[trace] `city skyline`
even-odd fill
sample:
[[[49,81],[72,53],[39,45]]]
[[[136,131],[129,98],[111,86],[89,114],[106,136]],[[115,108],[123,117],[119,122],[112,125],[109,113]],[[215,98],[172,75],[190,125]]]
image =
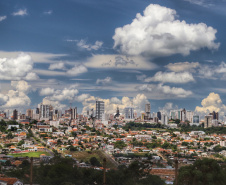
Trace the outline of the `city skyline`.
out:
[[[94,109],[96,100],[105,101],[105,110],[115,112],[117,108],[122,109],[133,106],[138,113],[145,111],[145,104],[151,103],[151,112],[156,112],[160,109],[175,109],[184,108],[194,111],[198,111],[201,115],[210,112],[226,112],[226,89],[224,88],[226,72],[226,62],[225,58],[226,40],[224,36],[225,25],[221,24],[226,20],[226,14],[224,10],[226,4],[225,0],[212,1],[180,0],[158,1],[131,0],[130,4],[116,0],[103,1],[99,0],[86,0],[60,1],[32,2],[25,0],[19,2],[2,0],[0,4],[0,37],[1,41],[0,52],[0,110],[8,110],[19,109],[24,111],[29,108],[35,109],[41,102],[53,105],[59,109],[67,109],[71,105],[78,107],[78,112]]]

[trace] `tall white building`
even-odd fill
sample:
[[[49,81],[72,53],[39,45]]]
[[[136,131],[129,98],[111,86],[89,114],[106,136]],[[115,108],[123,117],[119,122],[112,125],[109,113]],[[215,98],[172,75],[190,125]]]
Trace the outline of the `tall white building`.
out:
[[[71,117],[72,119],[76,119],[77,117],[77,107],[71,109],[71,115],[72,113]]]
[[[187,110],[186,113],[186,120],[187,120],[191,123],[193,123],[193,120],[194,112],[190,111]]]
[[[96,101],[96,117],[98,120],[102,120],[103,114],[104,116],[105,109],[104,102],[102,101]]]
[[[145,104],[145,113],[148,118],[152,117],[151,116],[151,104],[149,103],[147,104]]]
[[[168,125],[168,116],[164,113],[162,113],[161,116],[161,123],[165,125]]]
[[[41,103],[40,106],[40,120],[44,119],[45,120],[49,119],[50,113],[50,106],[49,105],[45,105]]]
[[[132,107],[127,107],[124,109],[125,113],[125,119],[134,119],[134,108]]]

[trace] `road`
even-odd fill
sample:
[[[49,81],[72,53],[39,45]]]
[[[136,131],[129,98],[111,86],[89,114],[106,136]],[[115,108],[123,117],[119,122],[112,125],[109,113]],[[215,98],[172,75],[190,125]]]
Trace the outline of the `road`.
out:
[[[104,150],[100,150],[101,152],[106,158],[107,159],[110,161],[112,162],[110,163],[113,163],[116,167],[116,169],[119,165],[118,162],[115,161],[109,154],[105,153],[105,151]]]

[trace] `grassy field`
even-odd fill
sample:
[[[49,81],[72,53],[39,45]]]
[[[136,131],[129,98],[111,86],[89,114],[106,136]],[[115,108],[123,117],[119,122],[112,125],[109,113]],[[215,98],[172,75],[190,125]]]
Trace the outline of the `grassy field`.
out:
[[[11,154],[7,154],[14,157],[40,157],[41,154],[46,154],[44,155],[49,156],[51,155],[47,152],[31,152],[27,153],[23,153]]]
[[[101,151],[97,150],[96,151],[92,151],[88,152],[87,151],[75,152],[69,152],[67,151],[66,153],[71,155],[79,161],[81,162],[81,161],[85,162],[89,162],[90,158],[95,157],[99,160],[102,165],[103,161],[103,160],[105,157]],[[115,168],[115,165],[113,164],[107,159],[107,163],[106,164],[107,168]]]

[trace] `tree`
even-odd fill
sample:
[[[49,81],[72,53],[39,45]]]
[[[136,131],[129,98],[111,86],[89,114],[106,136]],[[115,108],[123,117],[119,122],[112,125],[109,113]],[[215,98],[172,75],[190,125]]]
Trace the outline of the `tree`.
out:
[[[14,138],[14,137],[10,131],[6,137],[7,139],[11,139]]]
[[[224,185],[226,181],[226,177],[225,175],[226,171],[225,168],[220,167],[216,160],[206,158],[202,160],[197,160],[193,165],[181,167],[179,171],[178,180],[178,184],[181,185]]]
[[[96,166],[100,167],[101,165],[99,161],[96,157],[91,157],[89,161],[92,166]]]
[[[122,149],[127,146],[124,142],[125,141],[116,141],[114,147],[117,148]]]

